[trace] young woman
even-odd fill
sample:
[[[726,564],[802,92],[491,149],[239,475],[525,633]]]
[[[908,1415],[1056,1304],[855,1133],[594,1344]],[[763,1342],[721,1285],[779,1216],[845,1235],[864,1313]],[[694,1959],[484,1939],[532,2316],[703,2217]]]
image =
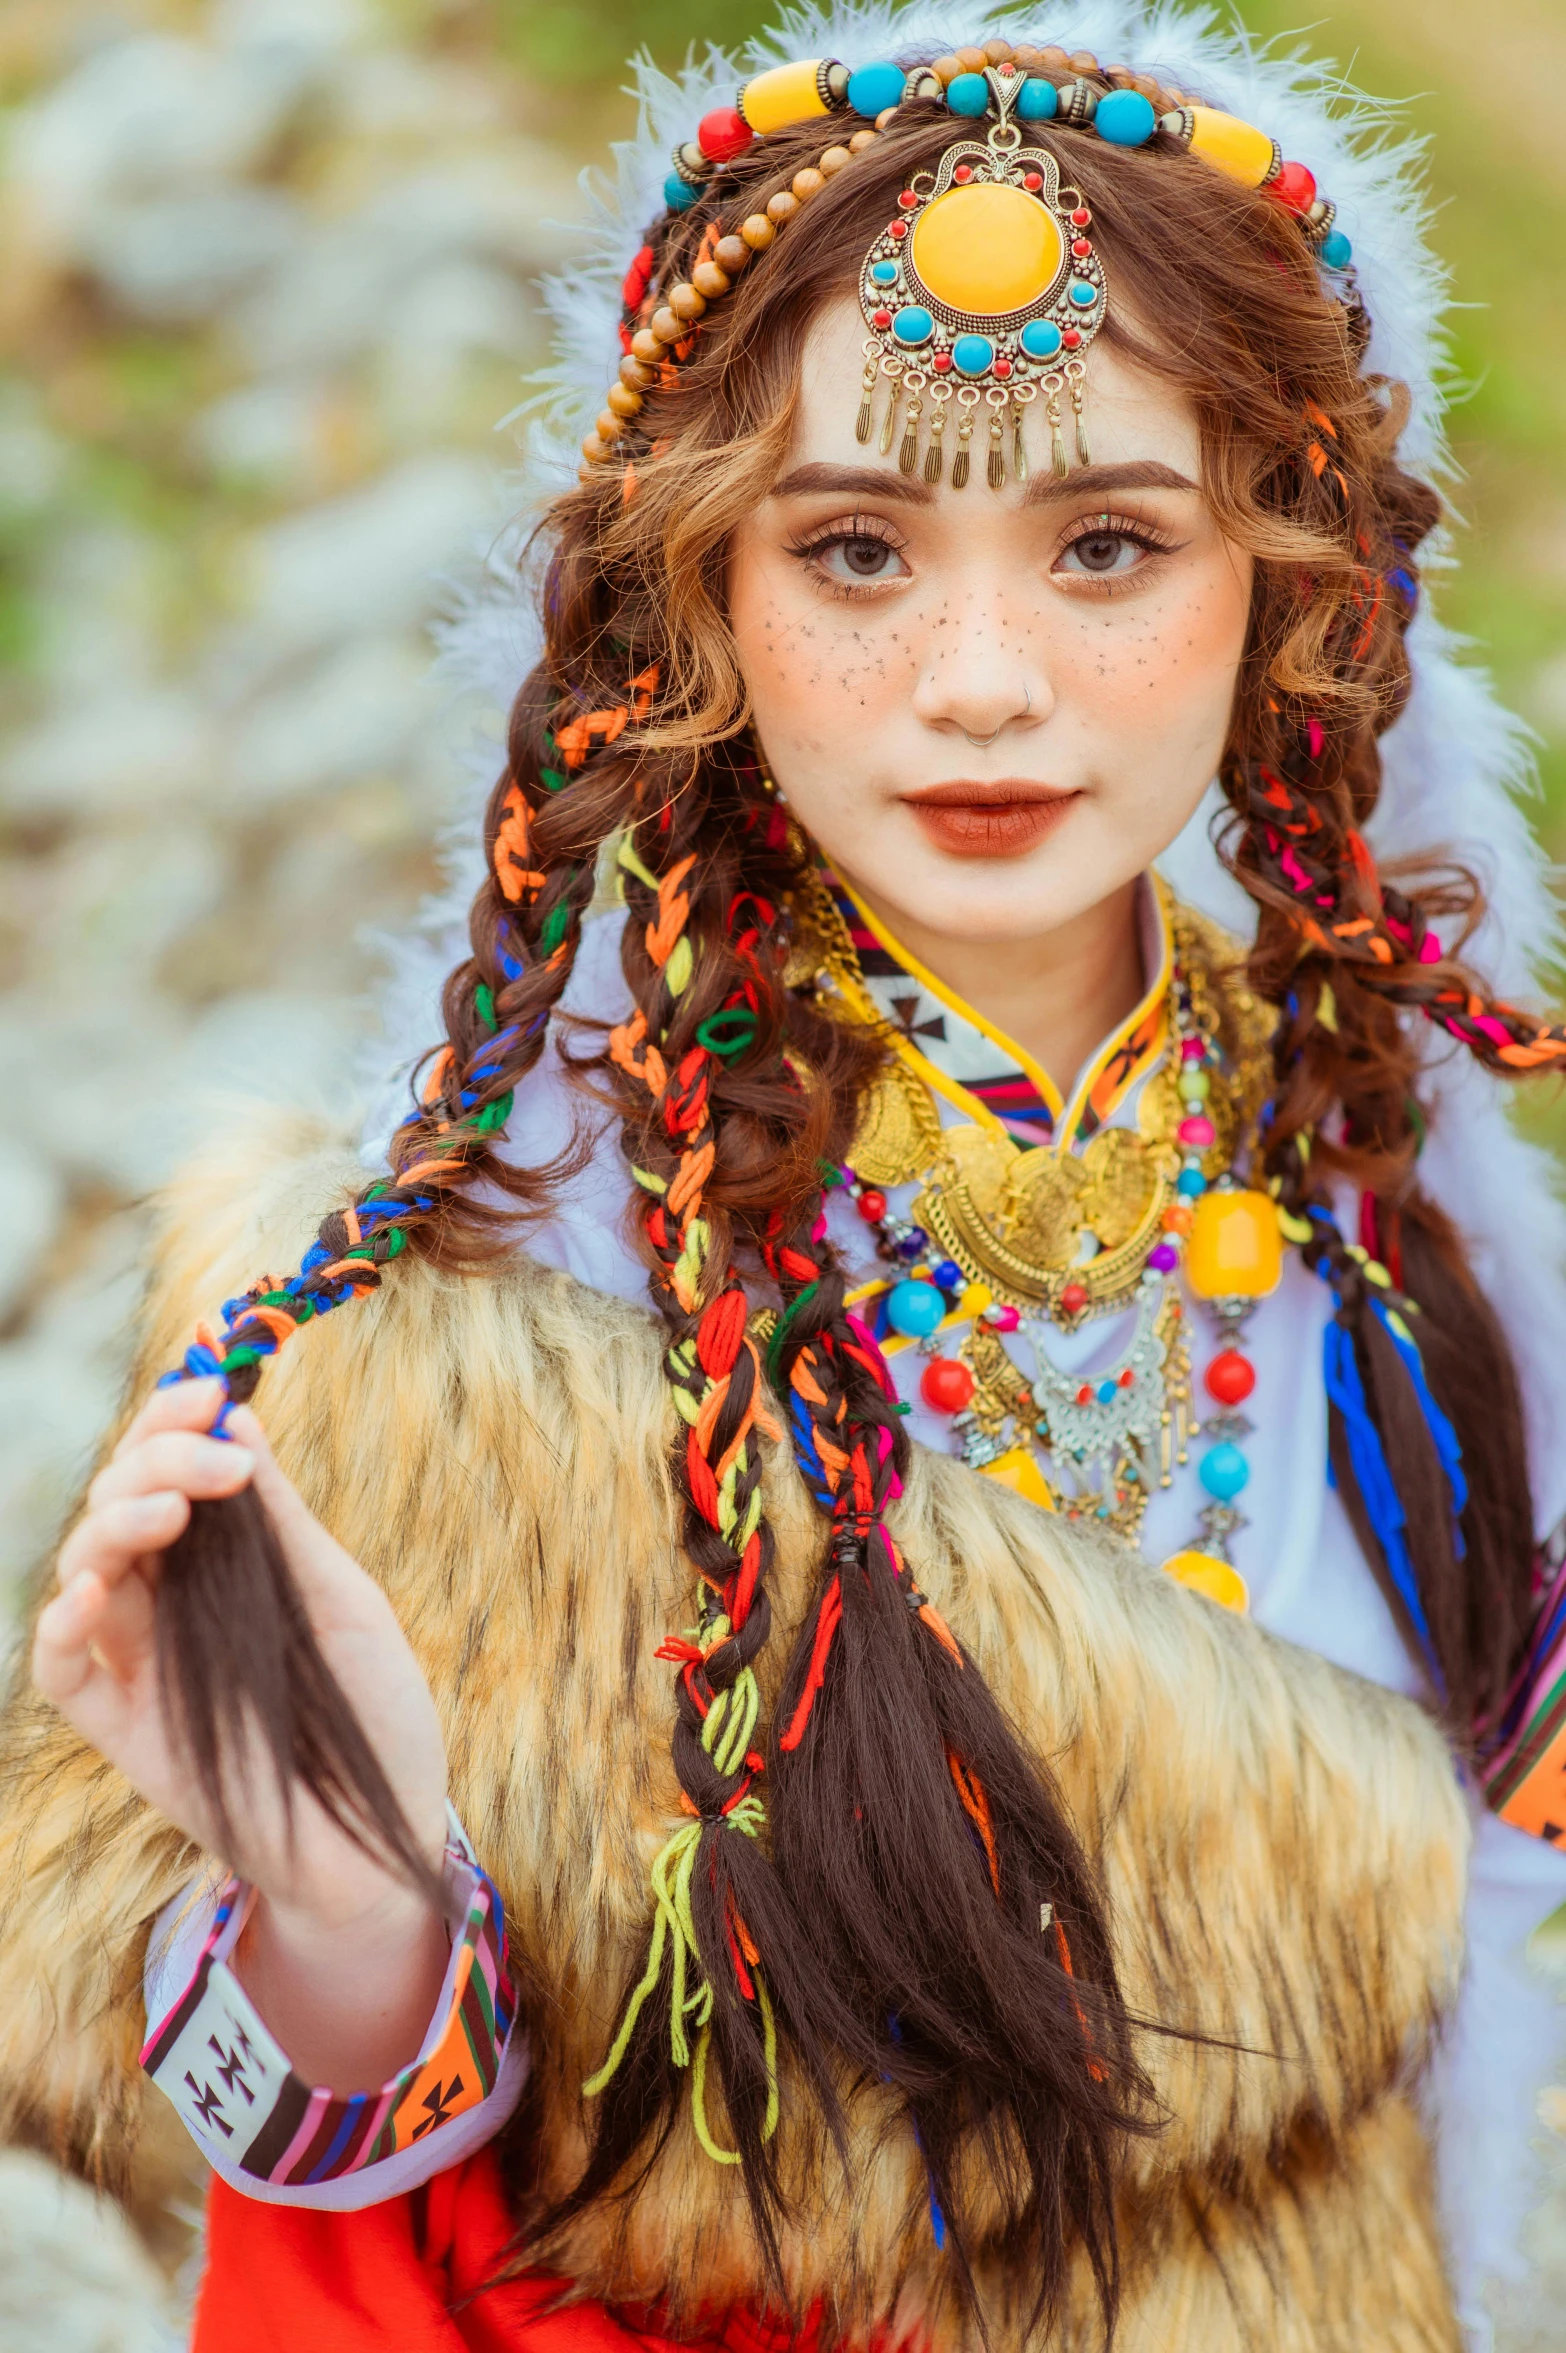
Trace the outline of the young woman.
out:
[[[106,2168],[137,2123],[136,2051],[216,2169],[197,2345],[1021,2344],[1170,2346],[1452,2347],[1522,2215],[1530,2097],[1552,2054],[1520,1943],[1565,1891],[1552,1573],[1536,1542],[1566,1501],[1554,1377],[1532,1333],[1558,1300],[1558,1220],[1487,1088],[1426,1062],[1429,1040],[1498,1076],[1560,1062],[1564,1035],[1498,999],[1462,956],[1481,905],[1453,838],[1500,844],[1506,894],[1535,908],[1497,773],[1508,737],[1419,614],[1419,552],[1439,518],[1411,200],[1384,160],[1357,160],[1300,83],[1162,15],[1091,54],[1089,11],[1036,45],[842,16],[733,91],[716,67],[678,91],[680,145],[623,288],[619,374],[542,531],[542,651],[518,693],[443,1044],[367,1186],[317,1147],[220,1153],[174,1201],[134,1411],[66,1544],[9,1726],[4,1983],[11,2115]],[[1195,908],[1212,778],[1224,863],[1250,905],[1248,950]],[[1464,1993],[1433,2072],[1430,2037],[1454,1990],[1468,1788],[1482,1776]],[[561,290],[573,348],[589,340],[586,283]]]

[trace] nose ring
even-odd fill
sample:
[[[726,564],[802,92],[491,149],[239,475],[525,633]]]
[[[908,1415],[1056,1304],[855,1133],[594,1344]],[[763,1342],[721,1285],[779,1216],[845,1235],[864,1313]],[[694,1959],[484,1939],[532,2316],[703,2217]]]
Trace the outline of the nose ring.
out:
[[[996,740],[1007,722],[1003,721],[988,736],[978,737],[964,730],[965,740],[977,748],[985,748]],[[1024,712],[1018,716],[1027,716],[1031,709],[1031,691],[1024,686],[1025,699]]]

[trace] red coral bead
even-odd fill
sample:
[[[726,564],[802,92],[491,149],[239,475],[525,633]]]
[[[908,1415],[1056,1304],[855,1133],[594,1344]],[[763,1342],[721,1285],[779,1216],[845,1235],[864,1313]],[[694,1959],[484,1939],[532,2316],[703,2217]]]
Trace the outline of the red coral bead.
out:
[[[1023,185],[1029,192],[1038,192],[1042,187],[1042,175],[1036,171],[1030,171],[1024,174]]]
[[[1211,1396],[1225,1407],[1237,1407],[1251,1394],[1255,1386],[1255,1370],[1245,1356],[1233,1349],[1227,1349],[1216,1356],[1208,1366],[1204,1375],[1204,1384]]]
[[[1094,1402],[1095,1393],[1091,1384],[1084,1383],[1080,1385],[1076,1395],[1076,1402],[1079,1407],[1086,1407]]]
[[[888,233],[892,238],[900,241],[908,235],[909,224],[905,220],[898,219],[889,224]]]
[[[921,1375],[920,1390],[923,1401],[936,1410],[953,1414],[963,1411],[971,1401],[975,1386],[973,1374],[967,1366],[957,1359],[937,1357],[928,1362]]]
[[[1092,216],[1088,208],[1084,207],[1075,208],[1070,216],[1071,226],[1080,229],[1084,229],[1090,225]]]
[[[916,194],[910,190],[905,190],[899,193],[898,203],[905,211],[913,209],[917,206],[919,200]]]
[[[935,353],[931,363],[934,371],[943,374],[948,372],[952,369],[953,363],[952,355],[948,350]]]
[[[1266,191],[1293,213],[1303,215],[1316,199],[1317,184],[1313,174],[1303,164],[1285,161],[1276,178],[1266,184]]]
[[[995,377],[1002,379],[1009,377],[1012,370],[1012,362],[1003,355],[994,359],[992,371]]]
[[[1073,1281],[1065,1285],[1060,1296],[1060,1306],[1066,1315],[1073,1316],[1079,1313],[1088,1303],[1088,1291],[1081,1283]]]
[[[879,1223],[886,1215],[887,1205],[884,1193],[874,1188],[865,1188],[858,1195],[856,1205],[859,1215],[868,1224]]]
[[[1087,258],[1091,256],[1093,249],[1091,241],[1086,238],[1079,238],[1072,241],[1071,250],[1074,257],[1081,258]]]
[[[965,163],[957,166],[954,171],[953,176],[954,181],[958,183],[965,183],[971,180],[973,176],[972,166]]]
[[[1064,330],[1062,336],[1063,345],[1069,349],[1075,349],[1080,346],[1082,339],[1080,331],[1073,326]]]
[[[872,324],[878,329],[888,329],[891,324],[891,314],[889,310],[882,308],[875,311],[872,316]]]
[[[718,108],[701,119],[697,131],[697,142],[703,154],[711,161],[722,162],[738,156],[752,143],[754,134],[736,108]]]

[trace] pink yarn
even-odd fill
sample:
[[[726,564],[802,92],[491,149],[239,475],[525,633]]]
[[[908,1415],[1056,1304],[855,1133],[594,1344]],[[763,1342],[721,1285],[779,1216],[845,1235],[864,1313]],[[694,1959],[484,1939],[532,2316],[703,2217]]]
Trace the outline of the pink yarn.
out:
[[[872,1361],[878,1379],[886,1395],[896,1402],[897,1394],[894,1382],[878,1343],[860,1317],[850,1311],[845,1311],[845,1321]]]

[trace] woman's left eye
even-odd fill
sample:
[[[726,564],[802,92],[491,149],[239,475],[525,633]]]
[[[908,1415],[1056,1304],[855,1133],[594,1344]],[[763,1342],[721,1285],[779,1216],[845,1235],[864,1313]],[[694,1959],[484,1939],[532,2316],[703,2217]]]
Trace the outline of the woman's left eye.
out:
[[[1151,552],[1145,542],[1120,531],[1101,529],[1080,535],[1063,550],[1057,562],[1057,570],[1076,575],[1101,579],[1123,575],[1138,567]]]

